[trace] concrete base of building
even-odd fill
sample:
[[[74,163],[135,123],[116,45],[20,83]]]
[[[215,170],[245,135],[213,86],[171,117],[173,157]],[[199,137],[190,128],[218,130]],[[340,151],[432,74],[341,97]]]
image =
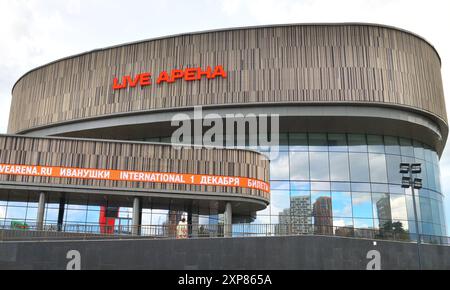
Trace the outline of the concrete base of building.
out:
[[[358,270],[375,269],[419,269],[417,244],[403,242],[381,241],[336,237],[314,236],[289,236],[283,237],[231,238],[168,240],[112,240],[90,241],[52,241],[4,242],[0,243],[0,269],[159,269],[192,270],[208,270],[212,269],[225,270],[330,269],[354,269]],[[421,245],[421,269],[450,269],[450,246]]]

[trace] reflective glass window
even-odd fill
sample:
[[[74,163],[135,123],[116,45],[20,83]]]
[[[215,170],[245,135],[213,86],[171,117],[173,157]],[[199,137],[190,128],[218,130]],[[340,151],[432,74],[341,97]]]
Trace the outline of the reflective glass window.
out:
[[[328,151],[327,135],[324,133],[310,133],[308,134],[309,138],[309,150],[312,151]]]
[[[371,218],[373,217],[372,210],[372,204],[371,195],[370,193],[358,192],[354,192],[353,191],[352,196],[353,218]]]
[[[385,147],[385,152],[388,154],[394,154],[399,155],[400,153],[400,149],[399,142],[397,137],[387,136],[384,137]]]
[[[435,190],[436,188],[436,182],[434,168],[433,164],[429,162],[425,162],[425,166],[426,168],[428,181],[427,184],[429,189],[431,189]]]
[[[311,224],[312,208],[311,201],[311,197],[309,192],[291,192],[290,201],[290,213],[292,217],[293,221],[300,223],[307,224]]]
[[[384,153],[384,148],[383,137],[379,135],[367,135],[368,148],[368,152],[375,153]]]
[[[367,142],[364,134],[348,134],[348,141],[349,151],[352,152],[367,152]]]
[[[352,218],[334,217],[333,218],[333,225],[335,228],[335,235],[338,236],[353,236],[353,220]]]
[[[392,194],[390,196],[391,205],[392,219],[395,220],[407,220],[407,212],[405,196],[406,195]]]
[[[290,133],[289,136],[289,143],[290,151],[308,151],[308,138],[306,133]]]
[[[433,224],[431,223],[422,222],[422,234],[429,235],[433,235],[434,233],[434,231]]]
[[[392,226],[389,228],[393,231],[399,233],[404,232],[402,233],[407,233],[409,230],[409,221],[403,220],[393,220],[392,222]],[[406,236],[407,238],[407,235]]]
[[[440,224],[441,222],[439,212],[440,208],[439,207],[438,201],[434,199],[430,199],[431,210],[432,216],[432,222],[435,224]]]
[[[367,153],[350,153],[349,155],[350,167],[350,173],[351,181],[354,182],[368,182],[369,180],[369,169],[368,158]]]
[[[372,238],[373,236],[373,231],[370,230],[374,228],[373,219],[368,219],[354,218],[354,225],[355,229],[367,229],[367,231],[366,232],[362,231],[355,231],[355,237],[366,238]]]
[[[318,216],[327,216],[331,217],[332,215],[332,203],[331,199],[330,192],[313,192],[315,191],[311,192],[311,201],[313,209],[313,215]]]
[[[318,181],[328,181],[329,179],[329,167],[328,152],[310,152],[310,176],[311,180]]]
[[[348,181],[350,180],[349,171],[349,164],[348,153],[332,152],[329,153],[330,163],[330,177],[332,181]]]
[[[332,182],[331,185],[331,190],[334,191],[349,191],[351,190],[351,186],[349,182]]]
[[[18,207],[8,206],[6,213],[6,218],[9,219],[21,221],[25,221],[26,215],[26,207]]]
[[[66,209],[73,210],[85,210],[87,209],[87,205],[70,204],[66,204],[65,207]]]
[[[271,201],[272,201],[270,206],[271,208],[271,215],[275,216],[282,215],[284,210],[289,210],[290,206],[290,192],[287,190],[271,190]]]
[[[277,158],[271,161],[270,166],[271,179],[274,180],[289,180],[289,153],[287,152],[279,152]]]
[[[426,164],[427,163],[420,159],[415,159],[416,162],[421,164],[421,172],[420,177],[422,180],[422,184],[423,188],[429,188],[428,181],[428,174]]]
[[[45,213],[45,219],[46,221],[55,222],[58,220],[58,216],[59,210],[54,208],[48,208]]]
[[[441,192],[440,177],[440,170],[438,165],[436,163],[434,166],[434,173],[435,181],[434,179],[435,186],[435,190],[439,192]]]
[[[411,221],[415,221],[414,212],[413,200],[411,195],[406,195],[405,197],[407,212],[407,219]],[[419,216],[419,213],[418,214]]]
[[[375,225],[381,228],[384,222],[392,219],[389,194],[385,193],[373,193],[372,195],[373,207],[373,215],[375,220]]]
[[[6,206],[0,206],[0,219],[2,219],[6,218]]]
[[[66,210],[66,215],[64,220],[68,223],[85,223],[86,217],[87,212],[84,210],[72,210],[68,209],[70,210]]]
[[[371,191],[371,187],[370,183],[365,183],[357,182],[359,183],[353,182],[351,184],[351,191],[364,192],[369,192]]]
[[[332,205],[333,217],[352,217],[352,203],[351,194],[348,192],[332,192]]]
[[[444,208],[443,203],[441,200],[439,203],[440,223],[441,225],[445,225],[446,224],[445,219]]]
[[[372,182],[381,183],[386,183],[387,181],[387,177],[386,164],[385,155],[383,154],[375,154],[369,153],[370,174],[370,178]]]
[[[310,177],[309,172],[310,171],[309,166],[309,153],[307,152],[290,152],[290,158],[289,162],[290,168],[290,179],[293,180],[309,180]]]
[[[270,184],[271,191],[272,190],[280,190],[285,189],[289,190],[290,189],[290,185],[289,181],[272,181]],[[131,211],[129,212],[132,212],[132,208]]]
[[[23,202],[9,201],[7,205],[9,207],[22,207],[26,208],[27,204],[27,202]]]
[[[423,160],[425,158],[424,153],[423,145],[419,142],[414,140],[413,142],[414,154],[415,157]]]
[[[152,215],[151,213],[147,213],[143,212],[142,215],[142,219],[141,221],[142,225],[153,225],[152,220]]]
[[[311,187],[310,182],[297,182],[293,181],[291,182],[290,183],[290,189],[293,191],[310,191],[311,189]]]
[[[330,182],[311,182],[311,190],[314,191],[330,191]]]
[[[100,211],[87,211],[87,215],[86,220],[87,223],[98,223],[99,221],[100,215]]]
[[[432,162],[433,160],[433,151],[428,145],[424,144],[424,150],[425,160],[428,162]]]
[[[37,210],[38,212],[37,208],[30,207],[27,209],[26,216],[26,220],[36,220],[37,216]]]
[[[288,134],[286,133],[280,133],[279,136],[279,150],[282,151],[288,151],[289,149],[289,145]]]
[[[374,192],[389,192],[389,188],[388,184],[374,183],[372,183],[371,186],[371,191]]]
[[[401,155],[405,156],[414,157],[414,152],[412,144],[412,141],[409,139],[404,138],[400,138],[400,141]]]
[[[334,152],[346,152],[348,151],[347,142],[347,138],[345,134],[328,134],[328,139],[329,151]]]
[[[46,208],[60,209],[59,208],[59,203],[46,203]]]
[[[397,184],[401,184],[402,174],[399,173],[400,166],[401,160],[400,156],[394,155],[386,155],[387,170],[388,176],[388,182],[390,183]]]

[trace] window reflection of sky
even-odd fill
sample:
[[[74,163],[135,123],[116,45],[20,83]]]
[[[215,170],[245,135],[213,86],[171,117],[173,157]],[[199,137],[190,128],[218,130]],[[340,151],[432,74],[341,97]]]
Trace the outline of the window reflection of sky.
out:
[[[271,201],[272,215],[277,215],[285,209],[288,199],[280,196],[282,192],[291,197],[300,196],[311,196],[311,207],[318,198],[322,196],[332,197],[333,225],[354,225],[358,227],[377,227],[386,221],[380,219],[386,218],[403,222],[405,228],[409,228],[408,223],[413,220],[412,201],[411,197],[405,196],[404,190],[400,186],[401,175],[398,171],[398,164],[403,161],[412,162],[419,162],[424,165],[423,173],[424,183],[436,190],[440,190],[438,178],[435,174],[439,171],[437,154],[426,148],[420,143],[394,137],[373,135],[355,134],[328,134],[328,140],[325,134],[308,134],[300,133],[289,135],[289,158],[286,158],[286,153],[273,163],[271,168],[272,184],[278,175],[284,180],[291,179],[289,192],[287,183],[277,184],[271,187],[275,190],[283,190],[275,193],[275,197]],[[433,209],[429,200],[422,202],[423,206],[429,213],[426,217],[440,227],[443,222],[443,215],[441,195],[434,193],[438,196],[433,203]],[[376,203],[382,199],[378,209]],[[272,173],[275,169],[275,178]],[[434,211],[438,212],[433,216]]]

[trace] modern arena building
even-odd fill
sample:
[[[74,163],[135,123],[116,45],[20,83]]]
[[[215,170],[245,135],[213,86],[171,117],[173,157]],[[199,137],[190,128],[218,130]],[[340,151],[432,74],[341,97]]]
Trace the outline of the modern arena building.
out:
[[[190,236],[223,236],[301,234],[354,236],[374,239],[383,232],[395,231],[415,239],[417,232],[429,236],[447,236],[439,169],[439,160],[449,134],[440,68],[440,57],[431,44],[411,32],[383,25],[346,23],[283,25],[227,29],[169,36],[99,49],[55,61],[32,70],[19,79],[13,88],[8,133],[0,136],[0,223],[5,228],[71,231],[89,231],[93,233],[147,235],[171,234],[184,216],[187,220]],[[260,131],[247,130],[245,135],[223,133],[223,148],[202,147],[195,134],[189,142],[197,145],[175,148],[169,143],[178,126],[172,126],[172,120],[181,113],[192,118],[192,127],[210,113],[225,119],[230,113],[248,116],[279,115],[279,145],[268,146],[264,151],[248,143]],[[410,188],[403,188],[400,163],[421,163],[422,188],[413,194]],[[244,146],[226,141],[233,137],[245,142]],[[200,105],[203,111],[199,118],[195,111]],[[200,135],[205,134],[209,127],[202,127]],[[279,153],[271,155],[274,146]]]

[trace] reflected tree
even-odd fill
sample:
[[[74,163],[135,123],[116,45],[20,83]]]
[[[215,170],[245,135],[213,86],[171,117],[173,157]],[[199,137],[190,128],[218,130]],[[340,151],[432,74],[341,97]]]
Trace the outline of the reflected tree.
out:
[[[379,238],[387,239],[404,240],[409,240],[409,232],[403,228],[403,223],[399,221],[394,222],[390,221],[386,221],[380,228],[379,233]]]

